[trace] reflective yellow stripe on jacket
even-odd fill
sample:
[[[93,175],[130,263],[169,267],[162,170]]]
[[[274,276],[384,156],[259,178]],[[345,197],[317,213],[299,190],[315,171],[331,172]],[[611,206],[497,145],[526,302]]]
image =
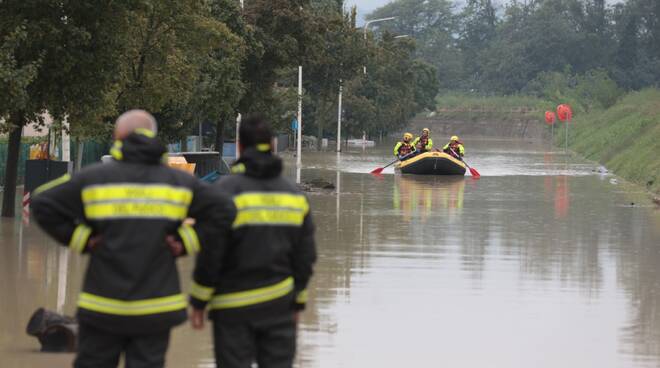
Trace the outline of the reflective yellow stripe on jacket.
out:
[[[184,224],[178,228],[178,233],[182,240],[184,246],[188,255],[192,255],[198,253],[200,250],[200,244],[199,239],[196,232],[192,226]]]
[[[96,185],[85,188],[82,192],[82,199],[84,206],[85,216],[89,219],[144,218],[162,218],[174,220],[183,220],[187,215],[188,207],[192,200],[192,191],[188,188],[157,184],[145,184],[123,183],[119,184]]]
[[[215,295],[211,300],[210,305],[211,309],[226,309],[243,307],[262,303],[274,300],[285,296],[293,291],[294,287],[294,281],[292,277],[290,277],[276,284],[269,286],[246,291]]]
[[[82,292],[78,302],[78,307],[91,311],[108,314],[126,316],[137,316],[155,314],[176,311],[187,308],[187,301],[184,294],[179,294],[163,297],[131,301],[127,301],[98,296],[93,294]]]
[[[46,183],[38,187],[33,191],[35,195],[43,192],[58,186],[67,182],[71,180],[71,176],[69,174],[65,174],[60,177]]]
[[[75,229],[73,233],[69,242],[69,248],[73,251],[80,253],[82,253],[88,241],[92,231],[90,227],[84,224],[79,224]]]
[[[200,300],[205,301],[209,301],[213,295],[214,289],[213,287],[209,287],[201,285],[193,281],[191,287],[190,294],[194,297]]]
[[[234,202],[238,212],[233,224],[233,228],[249,225],[298,226],[302,225],[305,216],[309,210],[309,205],[305,196],[298,194],[275,192],[245,192],[234,197]]]
[[[306,289],[301,291],[296,294],[296,303],[303,304],[307,302],[308,298],[308,294]]]

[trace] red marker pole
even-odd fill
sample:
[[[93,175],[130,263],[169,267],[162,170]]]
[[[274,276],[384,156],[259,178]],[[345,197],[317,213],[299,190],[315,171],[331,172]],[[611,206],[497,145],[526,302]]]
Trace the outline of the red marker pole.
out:
[[[545,114],[545,119],[547,124],[551,125],[551,143],[554,143],[554,125],[556,120],[554,112],[548,111],[546,111]]]
[[[569,126],[570,118],[565,121],[566,126],[565,133],[565,151],[567,154],[568,150],[568,140],[569,134],[568,129],[569,131]]]
[[[557,106],[557,112],[558,118],[566,124],[565,129],[565,148],[566,154],[568,151],[568,143],[569,133],[568,131],[570,122],[572,118],[572,111],[569,105],[563,104]]]
[[[551,125],[551,142],[554,143],[554,129],[555,121],[553,121]]]

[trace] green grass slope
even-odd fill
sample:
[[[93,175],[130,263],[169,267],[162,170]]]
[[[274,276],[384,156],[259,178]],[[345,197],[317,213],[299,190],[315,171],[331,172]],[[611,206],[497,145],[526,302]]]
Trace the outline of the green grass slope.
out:
[[[656,193],[660,193],[660,90],[650,89],[642,91],[630,93],[609,109],[576,116],[569,129],[569,148],[589,159],[599,162],[618,175],[643,186]],[[558,146],[564,146],[564,129],[556,134]]]
[[[522,95],[496,96],[475,96],[467,94],[461,94],[454,93],[441,95],[436,98],[437,108],[436,112],[438,116],[452,119],[475,120],[492,120],[531,119],[541,121],[545,110],[552,104],[538,98]]]

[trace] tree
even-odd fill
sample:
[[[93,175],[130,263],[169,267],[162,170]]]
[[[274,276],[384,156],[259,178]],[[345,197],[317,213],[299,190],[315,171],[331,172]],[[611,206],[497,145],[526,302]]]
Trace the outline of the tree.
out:
[[[239,38],[235,40],[233,45],[229,45],[222,50],[213,54],[212,68],[207,68],[202,71],[208,81],[206,85],[209,92],[207,101],[208,105],[216,106],[217,110],[208,115],[207,119],[211,121],[216,120],[215,148],[222,156],[226,122],[230,122],[234,120],[237,114],[239,105],[245,93],[246,85],[244,78],[244,66],[249,54],[258,52],[259,47],[254,37],[254,33],[247,25],[240,13],[239,3],[234,0],[214,0],[211,6],[211,14],[217,20],[226,24],[230,31]]]
[[[464,62],[463,67],[463,73],[467,76],[466,81],[473,81],[474,85],[469,83],[464,87],[473,88],[477,87],[480,77],[480,55],[481,51],[487,48],[497,35],[496,31],[497,21],[495,10],[490,0],[469,0],[459,17],[460,21],[460,30],[458,46],[461,51]]]
[[[424,109],[433,110],[436,106],[435,98],[438,92],[437,69],[432,65],[422,60],[413,60],[412,67],[414,78],[414,92],[415,110],[420,111]]]
[[[240,20],[240,9],[237,2],[225,0],[215,0],[209,2],[202,16],[206,17],[211,35],[201,34],[194,37],[205,37],[208,43],[204,52],[191,52],[191,56],[198,67],[195,73],[196,77],[189,97],[185,99],[178,97],[171,100],[161,118],[169,124],[172,128],[169,133],[170,139],[174,140],[182,136],[186,136],[192,127],[205,122],[216,122],[215,149],[222,153],[224,122],[235,116],[238,105],[245,92],[245,85],[241,78],[242,68],[247,52],[247,46],[243,36],[248,37],[245,23]]]
[[[28,39],[25,25],[19,25],[10,33],[6,35],[0,48],[0,85],[2,90],[6,91],[6,95],[0,102],[0,121],[4,121],[1,131],[10,133],[10,142],[5,170],[5,178],[3,195],[4,199],[2,212],[2,216],[13,216],[17,167],[19,153],[21,132],[22,126],[17,126],[16,123],[22,124],[23,118],[23,113],[27,108],[29,101],[28,87],[36,77],[38,67],[42,60],[38,58],[19,66],[16,57],[16,50]]]
[[[231,32],[214,11],[223,6],[206,0],[140,1],[121,0],[56,2],[9,0],[0,3],[0,36],[7,41],[2,54],[3,69],[12,75],[2,79],[13,87],[20,104],[4,98],[0,104],[10,138],[3,206],[3,216],[13,216],[16,174],[22,126],[28,122],[41,122],[46,111],[57,121],[68,120],[75,135],[81,137],[97,135],[101,132],[108,132],[109,124],[119,112],[132,108],[144,108],[163,118],[160,125],[161,136],[172,137],[185,132],[185,123],[218,117],[219,112],[233,108],[217,102],[226,100],[235,106],[241,95],[240,66],[244,49],[241,39]],[[14,32],[21,41],[21,47],[10,47]]]
[[[22,127],[29,122],[42,123],[44,112],[49,111],[55,119],[61,120],[68,115],[74,120],[107,110],[113,88],[111,81],[117,77],[116,59],[108,56],[117,51],[110,47],[115,44],[116,37],[122,37],[121,27],[115,27],[124,21],[123,15],[130,7],[129,1],[99,2],[82,1],[68,2],[47,2],[35,0],[10,0],[0,2],[0,37],[5,40],[18,29],[26,35],[18,48],[14,49],[11,59],[15,71],[29,70],[30,78],[22,79],[20,103],[8,105],[5,99],[0,105],[10,107],[1,113],[5,116],[5,130],[9,132],[9,141],[3,198],[2,216],[13,217],[14,211],[16,179]]]
[[[342,4],[333,1],[317,4],[312,11],[312,16],[307,25],[312,35],[309,39],[310,43],[304,58],[303,69],[305,73],[304,84],[306,93],[310,96],[309,103],[305,102],[306,110],[307,124],[311,123],[317,130],[317,136],[320,140],[324,135],[324,127],[335,120],[340,82],[347,88],[345,82],[362,72],[362,67],[366,52],[362,36],[355,26],[355,9],[345,13]]]
[[[239,105],[240,112],[244,114],[257,113],[275,117],[281,112],[281,105],[278,99],[280,93],[275,90],[276,85],[282,78],[283,74],[293,76],[297,66],[301,64],[301,55],[305,55],[307,39],[312,36],[305,27],[311,11],[308,0],[254,0],[245,2],[244,15],[247,25],[252,28],[255,41],[254,47],[251,47],[243,70],[243,80],[246,84],[245,93]]]
[[[374,30],[386,30],[395,35],[406,35],[415,40],[417,47],[415,53],[415,57],[422,59],[436,67],[439,83],[446,89],[456,88],[462,83],[461,71],[463,67],[463,61],[455,37],[459,32],[459,17],[453,13],[454,8],[451,1],[443,0],[395,0],[367,15],[367,19],[373,19],[396,16],[396,20],[387,22],[377,23],[372,26]]]
[[[6,92],[4,98],[0,100],[0,119],[7,119],[9,114],[18,109],[23,109],[28,103],[28,93],[27,88],[31,82],[35,79],[39,65],[40,59],[34,61],[21,66],[17,65],[16,55],[16,51],[27,38],[27,33],[24,25],[20,25],[13,31],[6,35],[0,46],[0,89]]]

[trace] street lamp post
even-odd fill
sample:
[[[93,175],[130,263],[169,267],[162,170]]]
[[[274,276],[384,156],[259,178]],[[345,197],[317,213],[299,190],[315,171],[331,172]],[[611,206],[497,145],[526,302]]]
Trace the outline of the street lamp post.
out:
[[[237,161],[240,155],[239,144],[239,136],[240,124],[242,119],[242,115],[238,112],[236,118],[236,128],[235,149],[235,158]],[[244,0],[240,0],[240,4],[241,10],[244,10]],[[220,156],[222,159],[222,152],[220,152]]]
[[[385,18],[381,18],[367,21],[364,26],[363,31],[364,29],[364,39],[366,45],[367,39],[367,33],[369,25],[373,24],[374,23],[392,20],[394,20],[398,17],[387,17]],[[366,76],[366,66],[367,65],[363,66],[363,71]]]
[[[337,152],[341,152],[341,131],[342,109],[342,95],[343,89],[342,82],[341,78],[339,82],[338,104],[338,113],[337,122],[337,146],[336,150]]]
[[[341,153],[341,131],[342,109],[342,94],[343,90],[342,81],[340,78],[339,85],[338,101],[337,124],[337,146],[336,151]],[[367,21],[364,26],[364,36],[365,44],[367,41],[367,33],[369,25],[373,23],[381,22],[396,19],[396,17],[386,17],[388,18],[383,18]],[[366,76],[366,65],[363,65],[363,71]]]
[[[302,86],[302,66],[298,66],[298,105],[297,114],[298,126],[297,135],[296,160],[296,164],[297,168],[300,168],[302,164],[301,159],[302,137],[302,91],[303,93]]]

